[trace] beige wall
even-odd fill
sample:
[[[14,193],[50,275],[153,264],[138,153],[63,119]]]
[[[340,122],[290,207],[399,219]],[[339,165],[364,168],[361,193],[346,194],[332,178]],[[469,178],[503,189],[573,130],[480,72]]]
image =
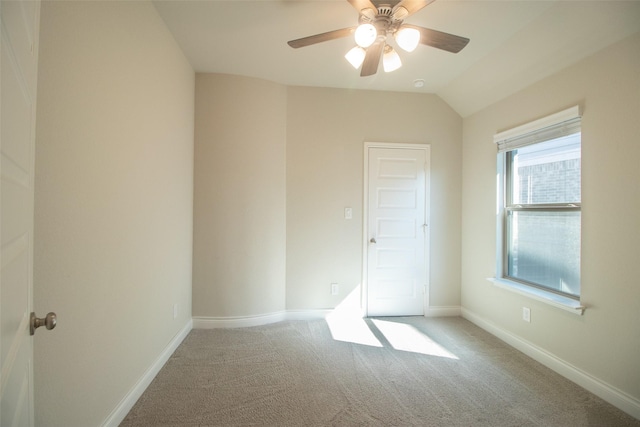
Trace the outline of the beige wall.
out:
[[[286,113],[286,90],[284,86],[262,80],[235,76],[211,74],[198,74],[196,79],[194,240],[193,281],[193,315],[201,317],[223,317],[263,315],[283,311],[285,307],[285,236],[286,230],[285,177]]]
[[[484,110],[465,119],[463,153],[462,301],[463,307],[496,327],[530,343],[638,400],[640,396],[640,335],[637,330],[640,323],[640,259],[637,254],[640,243],[640,66],[640,34],[631,37]],[[582,301],[588,308],[583,316],[578,316],[493,286],[485,279],[494,275],[495,255],[495,210],[496,148],[491,140],[494,133],[561,110],[579,103],[584,109],[582,125]],[[523,305],[531,308],[531,323],[522,322],[521,315]]]
[[[191,320],[191,296],[194,73],[150,2],[54,2],[46,1],[42,3],[36,155],[34,310],[41,315],[54,310],[59,315],[56,330],[35,336],[35,380],[36,426],[100,426],[175,336]],[[173,304],[179,304],[178,318],[173,318]]]
[[[433,95],[295,87],[288,88],[287,120],[287,310],[333,308],[360,284],[362,273],[362,235],[364,142],[431,143],[431,274],[430,305],[437,307],[460,306],[460,216],[462,119],[438,97]],[[340,284],[340,293],[337,297],[329,294],[332,281]],[[344,220],[344,207],[353,207],[353,220]]]
[[[432,221],[430,305],[438,307],[458,307],[460,303],[460,216],[462,119],[437,96],[295,87],[288,87],[252,78],[211,74],[198,74],[196,80],[196,103],[193,315],[199,317],[218,318],[269,314],[283,311],[334,308],[360,283],[362,270],[362,205],[364,141],[431,144],[431,215]],[[347,221],[343,216],[345,207],[353,207],[355,219]],[[340,295],[330,296],[331,282],[340,283]],[[375,120],[381,108],[384,112],[386,121]]]

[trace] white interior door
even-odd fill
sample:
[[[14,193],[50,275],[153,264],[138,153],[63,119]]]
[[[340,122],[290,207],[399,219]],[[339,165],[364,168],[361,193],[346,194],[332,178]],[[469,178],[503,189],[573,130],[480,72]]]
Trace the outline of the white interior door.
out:
[[[367,150],[367,173],[366,256],[366,299],[368,316],[389,316],[424,315],[425,299],[428,275],[427,268],[428,239],[427,202],[429,153],[428,146],[418,146],[414,148],[402,148],[369,146]]]
[[[0,426],[32,426],[34,422],[33,389],[33,349],[29,323],[32,304],[33,223],[34,179],[35,114],[37,77],[39,21],[40,3],[35,1],[4,1],[0,2],[1,38],[1,59],[0,78],[1,82],[0,191],[0,256],[1,260],[0,283],[0,317],[1,323],[0,342],[1,364],[0,379],[1,389]]]

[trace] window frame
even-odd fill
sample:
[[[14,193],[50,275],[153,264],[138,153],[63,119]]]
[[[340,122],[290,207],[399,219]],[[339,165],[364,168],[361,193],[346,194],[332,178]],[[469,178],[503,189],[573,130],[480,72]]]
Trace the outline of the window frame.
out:
[[[586,308],[580,302],[581,297],[552,289],[539,284],[516,278],[508,275],[508,258],[509,254],[508,229],[508,213],[518,211],[530,212],[534,211],[557,212],[581,212],[581,203],[544,203],[534,204],[512,203],[512,192],[511,165],[512,157],[509,153],[519,148],[554,139],[562,135],[544,137],[548,129],[561,128],[564,123],[570,123],[570,128],[575,129],[576,125],[581,129],[580,116],[580,109],[576,106],[555,114],[494,135],[494,141],[498,146],[496,191],[497,195],[496,218],[496,277],[489,279],[497,286],[581,315]],[[563,135],[577,133],[574,131],[569,131]]]

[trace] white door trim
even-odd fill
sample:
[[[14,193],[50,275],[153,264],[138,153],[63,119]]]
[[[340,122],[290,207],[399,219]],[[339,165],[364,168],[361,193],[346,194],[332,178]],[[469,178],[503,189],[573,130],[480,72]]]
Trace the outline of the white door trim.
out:
[[[430,170],[430,144],[414,143],[365,142],[364,147],[363,196],[363,211],[362,254],[363,259],[362,266],[362,283],[361,304],[365,317],[369,316],[368,299],[368,249],[369,241],[368,237],[369,199],[369,152],[371,148],[417,149],[424,150],[426,155],[425,166],[426,166],[425,181],[425,225],[425,265],[426,271],[424,287],[424,314],[428,314],[429,302],[430,274]]]

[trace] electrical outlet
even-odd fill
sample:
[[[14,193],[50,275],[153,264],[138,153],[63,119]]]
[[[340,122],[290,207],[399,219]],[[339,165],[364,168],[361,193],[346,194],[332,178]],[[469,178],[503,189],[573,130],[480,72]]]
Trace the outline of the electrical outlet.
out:
[[[339,291],[339,288],[337,283],[332,283],[331,286],[331,295],[338,295]]]
[[[526,307],[523,307],[522,310],[522,317],[525,322],[531,322],[531,315],[530,308]]]
[[[176,319],[178,315],[178,304],[174,304],[173,307],[173,318]]]

